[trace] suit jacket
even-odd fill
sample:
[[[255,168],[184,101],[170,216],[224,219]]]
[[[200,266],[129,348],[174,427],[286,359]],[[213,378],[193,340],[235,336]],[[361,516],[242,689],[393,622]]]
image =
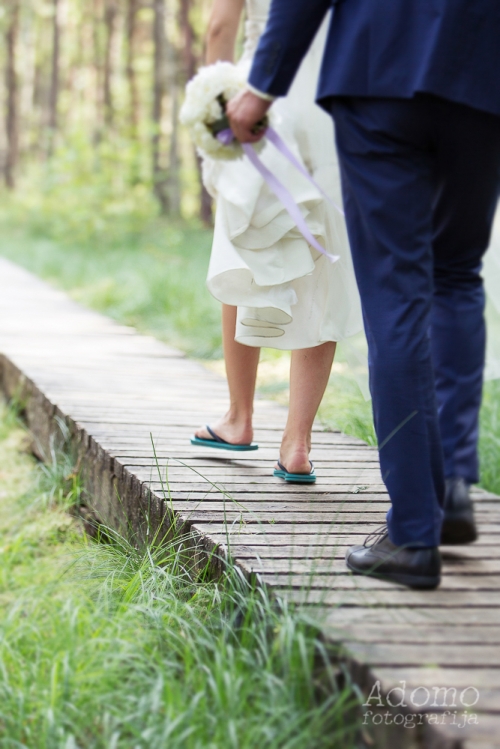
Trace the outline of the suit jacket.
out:
[[[429,93],[485,111],[500,115],[500,0],[273,0],[267,26],[258,46],[249,80],[253,86],[263,92],[276,96],[284,96],[325,15],[333,4],[333,12],[318,89],[318,101],[326,107],[330,98],[336,96],[410,98],[417,92]]]

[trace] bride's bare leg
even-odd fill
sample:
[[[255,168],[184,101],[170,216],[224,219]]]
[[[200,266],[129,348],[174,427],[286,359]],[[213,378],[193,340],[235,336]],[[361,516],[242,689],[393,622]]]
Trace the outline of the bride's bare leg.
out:
[[[234,444],[249,444],[253,438],[252,416],[257,370],[260,353],[259,348],[242,345],[234,340],[236,324],[236,307],[222,304],[222,328],[224,356],[230,396],[230,407],[228,412],[217,422],[210,424],[211,428],[223,439]],[[203,426],[195,432],[197,437],[205,439],[211,438]]]
[[[306,473],[310,472],[309,454],[311,447],[311,434],[313,422],[325,391],[331,371],[337,343],[330,342],[308,349],[292,351],[290,377],[290,402],[287,422],[282,441],[280,452],[280,461],[290,473]]]

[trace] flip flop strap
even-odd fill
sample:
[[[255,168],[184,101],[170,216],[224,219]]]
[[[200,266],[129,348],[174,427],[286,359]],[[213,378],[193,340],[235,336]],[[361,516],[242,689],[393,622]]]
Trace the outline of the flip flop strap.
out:
[[[206,429],[207,431],[213,439],[215,441],[222,444],[229,444],[228,442],[220,437],[213,431],[209,425],[206,425]]]
[[[277,464],[280,469],[286,473],[290,473],[278,459]],[[311,466],[311,470],[309,474],[302,474],[305,475],[310,475],[313,473],[314,469],[314,463],[313,465],[312,461],[309,461]]]

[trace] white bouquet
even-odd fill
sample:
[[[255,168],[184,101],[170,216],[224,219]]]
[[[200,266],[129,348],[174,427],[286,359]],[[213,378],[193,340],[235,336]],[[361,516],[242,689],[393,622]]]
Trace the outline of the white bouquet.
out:
[[[218,62],[210,66],[202,67],[194,78],[187,84],[185,100],[180,112],[180,122],[189,129],[192,138],[201,156],[216,159],[230,160],[240,158],[243,154],[242,146],[237,140],[218,136],[231,128],[225,111],[227,103],[246,86],[246,76],[241,69],[229,62]],[[267,116],[257,127],[266,128],[268,124]],[[265,145],[262,140],[253,146],[260,150]]]
[[[255,126],[255,132],[266,129],[266,137],[254,144],[241,144],[234,138],[226,112],[227,103],[246,86],[246,77],[241,69],[228,62],[218,62],[212,65],[201,68],[198,73],[187,85],[185,101],[180,111],[180,122],[188,128],[199,153],[202,157],[219,160],[235,160],[245,154],[260,174],[271,190],[281,201],[308,243],[332,262],[336,262],[339,258],[328,253],[312,234],[300,210],[288,188],[279,181],[260,159],[258,153],[264,146],[267,141],[271,142],[286,159],[343,215],[343,211],[334,204],[275,130],[270,125],[267,115]]]

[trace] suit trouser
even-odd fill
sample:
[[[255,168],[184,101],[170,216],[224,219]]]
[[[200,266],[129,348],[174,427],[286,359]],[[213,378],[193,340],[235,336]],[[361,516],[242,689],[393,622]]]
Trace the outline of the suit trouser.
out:
[[[369,349],[370,384],[382,474],[391,499],[388,521],[390,539],[397,544],[439,545],[445,477],[458,476],[471,483],[478,481],[477,440],[485,351],[484,294],[480,261],[488,246],[500,185],[500,117],[422,93],[409,100],[345,98],[334,99],[330,107],[335,122],[346,217]]]

